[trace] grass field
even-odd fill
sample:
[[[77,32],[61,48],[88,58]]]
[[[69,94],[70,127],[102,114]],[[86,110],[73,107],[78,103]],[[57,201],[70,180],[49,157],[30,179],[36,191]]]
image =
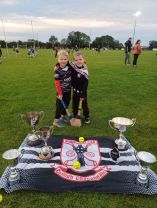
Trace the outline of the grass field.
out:
[[[128,129],[125,135],[134,147],[138,150],[143,150],[151,152],[157,156],[157,63],[157,57],[154,52],[143,52],[138,61],[139,65],[136,69],[129,66],[124,65],[124,51],[104,51],[99,54],[94,51],[84,51],[89,69],[90,76],[89,93],[89,102],[91,118],[91,124],[77,129],[67,126],[62,129],[55,128],[54,134],[58,135],[93,136],[100,136],[105,135],[116,136],[117,134],[108,126],[108,120],[118,116],[122,116],[130,118],[136,118],[137,122],[134,127]],[[20,114],[29,111],[39,111],[43,110],[46,114],[40,126],[47,125],[52,125],[55,108],[55,98],[56,94],[53,81],[53,74],[52,67],[56,61],[53,54],[50,50],[40,50],[36,58],[30,58],[26,57],[26,52],[22,51],[18,58],[10,50],[9,55],[0,66],[0,154],[9,149],[18,148],[21,143],[31,128],[21,121]],[[78,208],[99,208],[106,207],[119,208],[123,207],[132,208],[140,207],[153,208],[157,207],[157,196],[128,195],[122,194],[78,193],[73,192],[61,193],[39,193],[31,191],[18,191],[7,195],[3,190],[0,190],[4,197],[4,201],[0,203],[0,207],[7,208],[49,208],[53,207]],[[8,165],[0,156],[0,176]],[[151,166],[153,170],[157,173],[157,163]]]

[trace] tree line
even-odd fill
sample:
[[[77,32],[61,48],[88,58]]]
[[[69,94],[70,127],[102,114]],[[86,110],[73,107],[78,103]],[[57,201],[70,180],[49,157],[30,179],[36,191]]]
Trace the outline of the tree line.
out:
[[[67,38],[64,38],[60,41],[58,41],[58,38],[53,35],[51,36],[47,42],[38,41],[38,40],[29,39],[26,41],[22,41],[20,40],[16,42],[17,41],[8,42],[7,44],[8,48],[18,47],[29,48],[32,46],[38,47],[41,48],[48,48],[46,49],[52,48],[56,48],[60,47],[65,48],[71,48],[69,49],[76,48],[95,48],[102,49],[100,48],[115,49],[120,49],[124,47],[124,43],[120,43],[119,41],[114,39],[112,36],[106,35],[100,37],[96,37],[91,43],[91,41],[90,37],[86,34],[78,31],[72,31],[71,33],[70,31]],[[157,41],[153,40],[149,42],[149,49],[157,48]],[[0,44],[2,48],[6,47],[6,43],[4,40],[0,40]]]

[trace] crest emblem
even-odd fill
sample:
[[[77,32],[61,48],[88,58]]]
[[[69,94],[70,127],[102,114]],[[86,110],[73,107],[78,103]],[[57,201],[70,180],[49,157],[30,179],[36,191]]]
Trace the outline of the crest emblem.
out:
[[[61,160],[62,164],[68,168],[72,169],[75,172],[86,172],[90,170],[92,170],[99,166],[99,165],[101,161],[101,157],[99,147],[97,140],[88,140],[84,142],[81,142],[81,143],[74,140],[68,140],[64,139],[62,144],[61,153]],[[79,161],[81,165],[81,168],[76,170],[73,166],[73,164],[75,161]]]

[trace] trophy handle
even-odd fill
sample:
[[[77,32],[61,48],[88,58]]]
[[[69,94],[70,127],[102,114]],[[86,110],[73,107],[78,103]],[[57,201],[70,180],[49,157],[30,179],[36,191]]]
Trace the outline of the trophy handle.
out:
[[[52,135],[53,134],[54,126],[50,126],[50,134]]]
[[[112,129],[117,130],[110,124],[114,122],[111,120],[109,120],[109,125]]]
[[[22,121],[25,122],[25,120],[26,116],[24,114],[20,114]]]
[[[18,159],[21,159],[25,152],[25,149],[19,149],[19,155]]]
[[[43,119],[44,115],[44,111],[40,111],[41,117],[41,121]]]
[[[134,122],[133,123],[131,126],[135,126],[134,125],[136,122],[136,118],[134,118],[130,119]]]

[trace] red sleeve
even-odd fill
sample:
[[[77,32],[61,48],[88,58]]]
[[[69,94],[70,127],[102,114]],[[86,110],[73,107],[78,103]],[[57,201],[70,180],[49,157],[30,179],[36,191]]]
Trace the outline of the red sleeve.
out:
[[[55,84],[56,90],[59,96],[60,94],[62,97],[62,92],[60,84],[60,80],[55,80]]]

